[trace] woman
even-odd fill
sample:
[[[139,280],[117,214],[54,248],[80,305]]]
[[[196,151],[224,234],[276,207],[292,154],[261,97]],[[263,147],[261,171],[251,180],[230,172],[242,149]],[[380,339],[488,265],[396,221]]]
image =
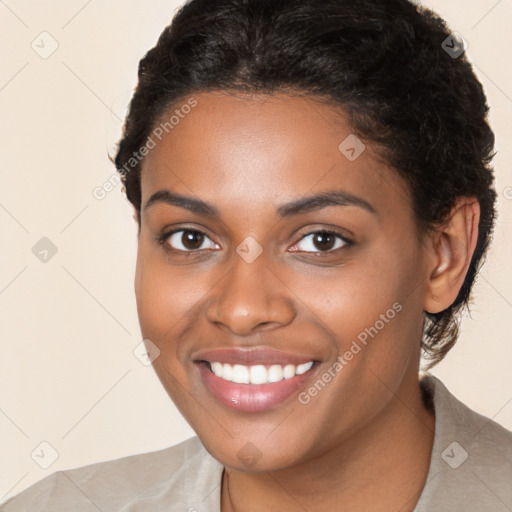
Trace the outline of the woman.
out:
[[[419,375],[422,355],[431,367],[444,357],[458,338],[458,315],[466,304],[491,238],[495,216],[492,166],[494,136],[487,121],[488,108],[483,90],[464,54],[464,44],[435,13],[404,0],[192,0],[185,5],[139,65],[139,79],[115,159],[139,226],[135,286],[140,326],[160,381],[198,436],[175,447],[53,474],[7,502],[1,510],[204,511],[425,511],[438,510],[492,511],[512,509],[512,433],[465,407],[433,375]]]

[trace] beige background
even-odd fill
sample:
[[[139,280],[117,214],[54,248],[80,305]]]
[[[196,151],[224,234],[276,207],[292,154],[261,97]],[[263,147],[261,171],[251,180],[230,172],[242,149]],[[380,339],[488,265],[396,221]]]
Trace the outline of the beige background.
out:
[[[73,0],[64,1],[0,0],[1,65],[0,70],[1,153],[0,222],[0,337],[1,341],[0,394],[0,501],[5,499],[56,470],[166,447],[194,435],[161,387],[151,368],[145,366],[131,353],[140,341],[133,289],[136,231],[131,209],[117,186],[100,201],[91,192],[112,178],[114,170],[107,157],[114,149],[136,78],[137,62],[154,43],[163,28],[169,23],[179,1]],[[457,346],[432,373],[441,377],[452,392],[471,407],[512,429],[512,346],[508,321],[512,314],[512,174],[512,106],[511,37],[512,2],[508,0],[430,0],[424,3],[439,11],[469,43],[468,53],[487,92],[499,151],[495,161],[499,199],[499,218],[493,247],[476,288],[472,317],[463,320],[463,334]],[[44,264],[30,250],[43,237],[48,237],[59,251]],[[31,48],[32,40],[39,52],[51,50],[52,37],[60,46],[45,60]],[[46,470],[37,465],[50,462],[51,451],[42,441],[52,444],[59,456]],[[52,36],[38,36],[45,30]]]

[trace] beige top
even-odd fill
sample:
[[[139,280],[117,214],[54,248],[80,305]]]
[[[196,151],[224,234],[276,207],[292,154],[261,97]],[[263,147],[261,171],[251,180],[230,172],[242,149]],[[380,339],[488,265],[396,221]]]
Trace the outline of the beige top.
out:
[[[0,506],[1,512],[220,512],[220,495],[223,466],[206,451],[196,436],[175,446],[160,451],[136,455],[68,470],[58,471],[38,482]],[[435,410],[435,435],[428,477],[414,512],[488,512],[512,512],[512,433],[491,420],[476,413],[456,399],[436,377],[428,374],[420,381],[432,398]]]

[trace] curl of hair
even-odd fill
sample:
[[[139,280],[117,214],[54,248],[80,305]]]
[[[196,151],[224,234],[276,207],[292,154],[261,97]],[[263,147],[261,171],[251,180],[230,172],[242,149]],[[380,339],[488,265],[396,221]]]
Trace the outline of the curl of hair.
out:
[[[494,229],[496,196],[491,161],[494,156],[494,135],[487,121],[489,107],[482,87],[465,54],[453,59],[441,46],[451,32],[446,22],[430,9],[403,0],[191,0],[180,8],[153,48],[140,60],[137,86],[132,99],[115,159],[115,164],[125,183],[126,194],[140,218],[141,197],[140,178],[142,162],[132,158],[142,147],[165,113],[195,92],[220,90],[270,94],[282,92],[312,96],[345,110],[354,133],[361,138],[374,143],[384,158],[408,184],[419,235],[429,232],[446,219],[458,197],[477,197],[481,211],[477,245],[461,290],[452,305],[439,313],[426,313],[422,343],[423,354],[430,362],[429,368],[438,363],[454,345],[459,333],[459,312],[469,304],[471,288],[485,256]]]

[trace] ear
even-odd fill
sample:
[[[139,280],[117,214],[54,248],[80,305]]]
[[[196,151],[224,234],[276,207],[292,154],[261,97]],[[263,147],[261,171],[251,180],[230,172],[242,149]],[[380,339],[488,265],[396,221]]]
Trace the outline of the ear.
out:
[[[426,290],[424,310],[430,313],[437,313],[449,307],[455,300],[462,286],[477,243],[480,214],[480,206],[477,199],[465,197],[459,199],[450,214],[449,218],[436,232],[433,239],[432,251],[428,269],[429,274],[426,283]]]

